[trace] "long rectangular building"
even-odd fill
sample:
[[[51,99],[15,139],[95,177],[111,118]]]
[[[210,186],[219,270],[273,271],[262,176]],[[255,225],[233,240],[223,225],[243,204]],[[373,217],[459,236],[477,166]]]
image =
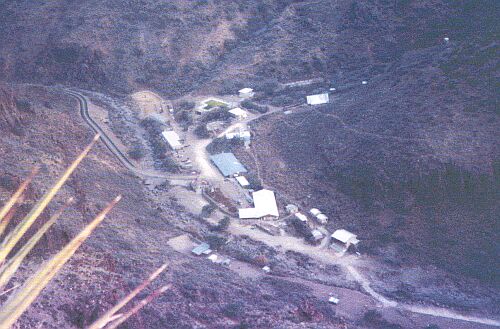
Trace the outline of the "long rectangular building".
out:
[[[180,143],[180,138],[178,134],[174,131],[164,131],[163,130],[162,135],[165,140],[169,145],[172,150],[177,150],[182,148],[183,146],[181,142]]]
[[[212,155],[210,158],[211,160],[219,170],[225,177],[231,177],[236,174],[245,173],[247,172],[246,168],[240,163],[233,153],[219,153],[221,154]]]

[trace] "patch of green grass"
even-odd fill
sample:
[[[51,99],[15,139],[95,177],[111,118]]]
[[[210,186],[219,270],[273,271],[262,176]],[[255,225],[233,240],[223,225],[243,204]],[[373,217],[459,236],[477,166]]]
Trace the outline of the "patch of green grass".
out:
[[[210,100],[206,102],[205,109],[209,109],[217,107],[226,107],[229,105],[226,103],[215,100]]]

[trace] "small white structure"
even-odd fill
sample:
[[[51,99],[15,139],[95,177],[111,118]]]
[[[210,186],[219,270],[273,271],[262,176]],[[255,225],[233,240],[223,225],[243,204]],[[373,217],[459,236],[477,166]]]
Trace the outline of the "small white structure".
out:
[[[338,298],[331,296],[330,296],[328,300],[329,303],[336,305],[338,304],[340,300]]]
[[[289,214],[293,214],[298,212],[298,210],[299,210],[297,205],[292,204],[288,204],[285,208],[286,208],[286,210]]]
[[[316,208],[313,208],[309,210],[310,214],[316,217],[317,216],[322,213],[321,212],[320,210]]]
[[[316,216],[316,217],[319,223],[324,224],[326,224],[328,222],[328,218],[325,214],[321,213]]]
[[[172,150],[177,150],[182,148],[183,146],[181,142],[180,143],[180,138],[178,134],[174,131],[164,131],[163,130],[162,135],[165,140],[169,145]]]
[[[244,88],[240,90],[239,91],[239,96],[242,98],[250,98],[254,96],[254,92],[252,88]]]
[[[449,40],[449,37],[445,37],[442,39],[446,42],[449,42],[450,38]]]
[[[262,270],[266,273],[267,273],[267,274],[271,272],[271,268],[269,266],[265,266],[261,268],[263,269]]]
[[[346,250],[351,245],[357,245],[359,242],[356,235],[346,230],[342,229],[338,230],[336,230],[331,236],[332,239],[340,242],[345,245]]]
[[[317,105],[329,103],[329,94],[327,93],[322,93],[324,94],[319,94],[307,96],[307,104],[312,105]]]
[[[251,139],[251,135],[250,131],[246,130],[238,130],[230,132],[229,132],[225,134],[226,139],[230,140],[235,138],[238,139],[242,139],[246,141],[250,141]]]
[[[295,215],[299,220],[303,222],[307,222],[308,220],[307,216],[306,216],[303,214],[299,212],[298,212],[296,213],[295,214]]]
[[[250,184],[246,178],[247,177],[241,176],[237,176],[235,177],[240,186],[245,187],[249,186]]]
[[[271,217],[279,217],[279,212],[274,192],[269,190],[263,189],[252,194],[253,198],[254,208],[249,208],[239,209],[239,219],[257,219],[270,216]]]
[[[214,263],[216,263],[218,259],[218,256],[215,254],[213,254],[211,255],[206,258]]]
[[[369,83],[365,80],[363,80],[362,83],[363,85],[367,85]]]
[[[244,119],[248,117],[248,112],[240,108],[234,108],[228,111],[228,112],[232,114],[235,117],[239,119],[239,120]]]
[[[324,237],[323,233],[320,231],[316,229],[314,231],[313,229],[311,233],[313,237],[314,242],[315,241],[318,241],[323,239]]]
[[[336,88],[333,87],[328,90],[332,91],[336,91]]]

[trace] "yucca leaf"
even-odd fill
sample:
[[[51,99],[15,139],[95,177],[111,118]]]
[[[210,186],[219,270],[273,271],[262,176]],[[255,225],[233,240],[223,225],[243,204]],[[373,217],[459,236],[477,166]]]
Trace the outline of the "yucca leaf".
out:
[[[34,247],[41,238],[60,217],[67,207],[73,200],[72,198],[69,198],[63,206],[55,213],[51,217],[28,241],[17,253],[2,266],[0,268],[0,290],[3,289],[17,270],[25,258]]]
[[[143,299],[136,305],[131,309],[123,314],[117,319],[111,323],[105,328],[107,329],[115,329],[133,315],[135,314],[145,306],[151,302],[153,300],[172,287],[171,286],[170,284],[157,289],[145,298]]]
[[[43,197],[24,218],[6,237],[2,242],[0,246],[0,265],[4,262],[7,256],[14,247],[46,207],[63,185],[75,169],[90,151],[99,138],[99,135],[96,135],[93,140],[69,167],[60,178],[53,187],[48,190]]]
[[[154,280],[167,268],[167,264],[164,264],[154,272],[150,276],[131,292],[125,297],[104,314],[96,321],[92,325],[87,328],[90,329],[100,329],[105,327],[108,323],[112,321],[115,316],[115,313],[119,311],[122,308],[139,293],[143,290]]]
[[[8,224],[11,217],[7,216],[12,209],[12,208],[18,201],[39,170],[37,166],[31,173],[25,181],[23,182],[12,196],[2,208],[0,211],[0,237],[4,231]]]
[[[57,254],[40,268],[34,275],[30,277],[16,293],[10,296],[6,302],[2,307],[0,314],[0,328],[10,328],[37,297],[44,288],[76,251],[81,244],[85,241],[95,228],[99,225],[109,212],[120,200],[122,196],[119,196],[114,200],[90,223],[75,237]]]

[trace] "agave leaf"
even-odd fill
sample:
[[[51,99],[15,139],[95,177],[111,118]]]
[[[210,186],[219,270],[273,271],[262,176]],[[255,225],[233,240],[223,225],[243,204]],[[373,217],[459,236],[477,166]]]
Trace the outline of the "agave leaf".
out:
[[[13,207],[19,200],[37,173],[39,169],[36,166],[32,171],[28,178],[23,182],[12,196],[8,201],[2,208],[0,211],[0,236],[2,235],[10,220],[13,216],[8,216],[9,214],[14,215],[11,211]]]
[[[43,197],[24,218],[6,237],[2,242],[0,246],[0,265],[4,262],[7,256],[14,247],[46,207],[63,185],[75,169],[90,151],[99,138],[99,135],[96,135],[93,140],[84,150],[63,174],[53,187],[48,190]]]
[[[30,277],[16,293],[10,296],[6,302],[2,307],[0,314],[0,328],[10,328],[37,297],[43,289],[62,267],[71,257],[79,247],[93,231],[99,225],[109,212],[120,200],[122,196],[119,196],[114,200],[90,223],[75,237],[57,254],[40,268],[34,275]]]
[[[164,264],[154,272],[150,276],[131,292],[125,297],[104,314],[96,321],[92,325],[87,328],[90,329],[100,329],[105,327],[109,322],[113,321],[113,319],[116,315],[114,314],[122,308],[139,293],[143,290],[154,280],[167,268],[167,264]]]
[[[171,286],[170,284],[157,289],[145,298],[140,301],[140,302],[131,309],[123,314],[117,319],[106,327],[106,329],[115,329],[133,315],[135,314],[145,306],[160,295],[172,287]]]
[[[17,253],[2,266],[0,268],[0,290],[4,288],[14,274],[18,269],[21,263],[42,237],[58,219],[73,200],[72,198],[69,198],[63,206],[55,213],[51,217],[28,241]]]

